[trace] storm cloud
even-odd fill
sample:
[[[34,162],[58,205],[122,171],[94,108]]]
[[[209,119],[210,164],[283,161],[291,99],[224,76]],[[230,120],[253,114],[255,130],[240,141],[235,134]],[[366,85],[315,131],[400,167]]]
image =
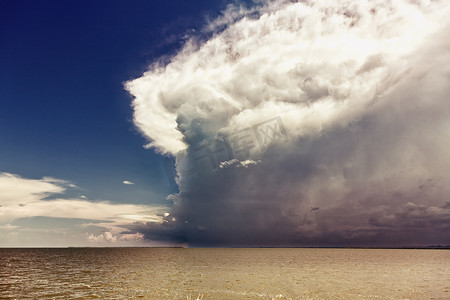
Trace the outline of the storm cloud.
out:
[[[126,226],[128,234],[141,233],[147,239],[199,245],[254,246],[421,246],[433,244],[450,244],[450,64],[450,23],[447,18],[450,6],[444,1],[269,1],[249,10],[229,8],[219,20],[206,26],[212,31],[206,41],[190,40],[169,63],[155,62],[143,76],[128,82],[125,87],[133,95],[134,123],[149,141],[148,146],[163,154],[175,157],[179,192],[168,197],[173,209],[163,223],[136,223]]]

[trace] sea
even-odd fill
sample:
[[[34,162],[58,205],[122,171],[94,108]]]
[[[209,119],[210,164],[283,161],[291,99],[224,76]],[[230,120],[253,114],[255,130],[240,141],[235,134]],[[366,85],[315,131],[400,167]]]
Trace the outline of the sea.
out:
[[[450,299],[450,250],[412,249],[339,249],[295,248],[36,248],[1,248],[0,253],[0,299],[183,299],[187,300],[204,299]]]

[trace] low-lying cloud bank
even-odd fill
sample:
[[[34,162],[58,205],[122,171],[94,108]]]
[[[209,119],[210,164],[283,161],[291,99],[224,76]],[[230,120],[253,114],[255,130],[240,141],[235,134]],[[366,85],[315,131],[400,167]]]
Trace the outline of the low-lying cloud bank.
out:
[[[0,173],[0,241],[0,246],[32,246],[40,245],[38,240],[33,239],[33,235],[45,237],[43,246],[52,246],[85,245],[91,241],[97,244],[120,243],[124,245],[143,240],[143,235],[134,233],[128,233],[123,225],[139,222],[152,222],[159,223],[163,222],[164,213],[168,207],[158,206],[127,204],[116,204],[106,201],[97,202],[89,201],[84,197],[64,199],[66,190],[77,187],[66,181],[47,177],[40,179],[30,179],[21,177],[15,174],[5,173]],[[50,241],[48,237],[52,235],[58,236],[59,241]],[[57,225],[48,227],[48,223]]]
[[[140,78],[128,82],[125,87],[133,96],[134,122],[156,151],[176,157],[180,193],[167,197],[173,204],[172,210],[163,223],[137,222],[128,226],[130,234],[141,233],[147,239],[186,243],[193,245],[297,245],[388,246],[450,244],[450,200],[450,40],[449,4],[445,1],[319,1],[272,1],[251,10],[247,18],[243,10],[231,9],[218,21],[224,29],[199,45],[191,40],[166,66],[157,62]],[[217,28],[212,21],[209,28]]]

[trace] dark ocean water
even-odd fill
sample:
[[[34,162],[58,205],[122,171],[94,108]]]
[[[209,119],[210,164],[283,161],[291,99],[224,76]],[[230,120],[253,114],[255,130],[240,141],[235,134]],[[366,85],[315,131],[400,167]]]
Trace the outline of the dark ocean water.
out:
[[[194,249],[172,248],[70,248],[66,249],[0,249],[0,299],[157,299],[375,299],[450,299],[450,250],[306,249]]]

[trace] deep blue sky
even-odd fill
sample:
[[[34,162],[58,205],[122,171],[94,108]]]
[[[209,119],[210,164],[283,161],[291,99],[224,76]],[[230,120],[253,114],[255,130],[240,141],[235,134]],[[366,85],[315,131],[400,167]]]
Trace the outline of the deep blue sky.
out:
[[[198,30],[205,22],[205,18],[216,16],[227,4],[220,0],[172,1],[152,0],[148,1],[1,1],[0,9],[0,171],[13,173],[28,178],[39,178],[46,176],[69,180],[83,189],[73,192],[86,195],[90,199],[106,199],[114,201],[136,203],[163,202],[167,194],[176,191],[176,187],[169,182],[164,171],[161,156],[142,147],[147,142],[136,130],[132,122],[131,97],[123,88],[123,82],[140,76],[151,62],[160,56],[173,54],[183,44],[183,36],[193,29]],[[122,184],[123,179],[136,183],[132,186]]]

